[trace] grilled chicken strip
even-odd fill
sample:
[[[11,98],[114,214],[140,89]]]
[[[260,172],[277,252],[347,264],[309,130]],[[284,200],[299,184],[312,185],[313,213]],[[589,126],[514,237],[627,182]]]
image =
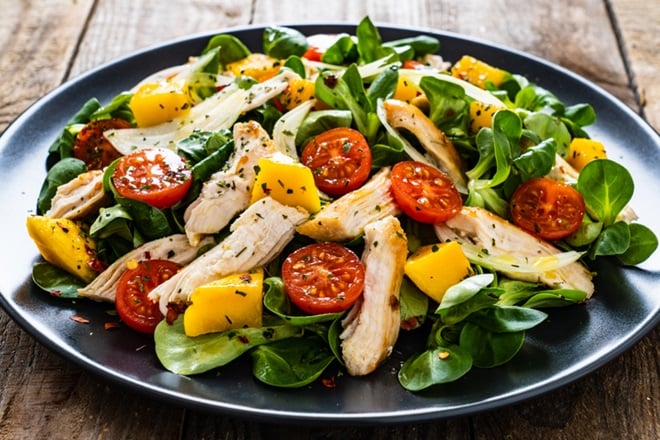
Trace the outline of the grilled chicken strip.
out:
[[[344,330],[340,336],[342,340],[342,354],[348,373],[354,376],[365,375],[372,372],[390,355],[398,337],[400,325],[400,315],[399,292],[404,272],[404,267],[407,255],[407,240],[397,218],[393,216],[389,216],[368,225],[365,229],[365,248],[362,258],[365,268],[365,285],[362,297],[358,300],[342,323]]]
[[[247,270],[264,265],[281,252],[294,236],[296,226],[308,218],[308,213],[304,210],[286,206],[267,196],[252,204],[232,223],[229,235],[221,242],[185,267],[171,278],[154,289],[148,296],[153,300],[159,302],[161,311],[166,315],[168,303],[187,304],[194,288],[227,275]]]
[[[346,241],[357,237],[363,233],[366,225],[389,215],[397,215],[401,212],[392,197],[390,189],[391,185],[390,178],[391,173],[389,168],[383,168],[377,173],[363,186],[337,199],[325,207],[311,219],[299,226],[297,232],[319,241]]]
[[[215,173],[211,177],[204,185],[198,198],[189,205],[184,214],[185,226],[185,232],[193,246],[205,235],[217,233],[227,225],[235,215],[242,211],[249,205],[252,187],[256,174],[255,168],[260,158],[272,155],[275,151],[275,145],[265,130],[257,122],[236,123],[233,130],[235,149],[226,168]]]
[[[444,172],[448,174],[461,193],[467,193],[467,183],[464,171],[463,161],[450,139],[416,106],[399,100],[391,99],[383,103],[387,121],[394,129],[405,129],[414,135],[427,152]]]
[[[184,266],[197,257],[201,247],[212,244],[214,239],[209,238],[200,242],[198,246],[191,246],[185,234],[176,234],[148,242],[121,257],[112,264],[88,285],[78,291],[79,296],[98,301],[114,302],[118,281],[127,269],[127,263],[132,260],[139,261],[153,259],[166,259]]]
[[[463,207],[460,213],[443,224],[434,225],[436,236],[441,240],[454,240],[462,244],[467,243],[485,250],[489,255],[498,256],[510,256],[522,259],[559,254],[560,250],[548,243],[535,237],[500,217],[484,209],[475,207]],[[594,291],[591,272],[583,265],[576,261],[553,271],[528,273],[524,272],[508,271],[503,274],[514,279],[525,281],[542,283],[552,288],[567,288],[578,289],[586,292],[589,299]]]
[[[98,212],[99,208],[104,205],[107,199],[103,190],[103,171],[99,170],[92,170],[79,175],[68,182],[59,186],[51,202],[51,207],[44,215],[53,218],[81,219]]]

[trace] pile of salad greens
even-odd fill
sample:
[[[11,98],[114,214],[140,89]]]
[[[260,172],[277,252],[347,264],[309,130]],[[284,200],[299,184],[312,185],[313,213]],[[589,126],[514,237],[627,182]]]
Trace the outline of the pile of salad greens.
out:
[[[508,219],[510,195],[521,182],[548,174],[557,154],[564,156],[573,137],[589,138],[585,128],[597,121],[594,109],[588,104],[565,105],[551,92],[510,71],[500,86],[487,82],[485,90],[453,78],[445,72],[429,66],[404,73],[415,78],[429,103],[429,117],[451,140],[469,166],[464,205],[482,207]],[[478,262],[471,261],[475,274],[449,289],[440,303],[435,303],[405,278],[400,294],[402,331],[417,333],[427,347],[404,362],[397,376],[403,388],[414,391],[461,378],[473,367],[484,368],[496,367],[510,361],[524,344],[526,331],[542,323],[548,315],[541,309],[574,305],[585,301],[585,292],[569,289],[553,289],[533,283],[507,279],[496,272],[497,260],[482,256]],[[238,117],[238,121],[256,120],[275,138],[283,139],[299,151],[310,137],[334,127],[353,127],[363,133],[372,150],[374,171],[410,158],[424,160],[416,140],[391,129],[380,114],[382,102],[394,95],[404,62],[439,52],[439,40],[423,35],[384,43],[376,27],[367,17],[355,28],[355,35],[340,35],[316,64],[315,97],[326,104],[323,109],[285,112],[274,99]],[[198,374],[220,367],[249,352],[254,374],[261,382],[280,387],[302,387],[324,376],[340,374],[329,367],[342,363],[340,338],[342,313],[303,316],[290,303],[280,278],[280,257],[267,266],[264,327],[240,329],[194,337],[185,336],[181,315],[172,325],[161,321],[154,334],[158,358],[168,370],[181,374]],[[98,245],[98,256],[108,264],[143,243],[183,231],[183,211],[200,193],[203,183],[226,163],[234,148],[231,130],[196,131],[175,144],[176,151],[192,165],[193,185],[184,200],[171,208],[160,209],[113,194],[114,204],[103,209],[103,214],[89,221],[89,233]],[[584,198],[588,212],[577,233],[554,244],[564,251],[578,251],[586,263],[600,257],[617,258],[623,265],[636,265],[648,258],[657,248],[657,238],[650,229],[638,223],[617,220],[630,201],[635,186],[627,169],[610,159],[592,161],[580,173],[575,186]],[[133,92],[122,92],[106,105],[92,98],[71,119],[50,148],[47,163],[48,173],[37,202],[39,212],[46,212],[58,187],[86,171],[86,164],[72,155],[75,135],[86,122],[115,116],[135,123],[128,104]],[[187,69],[186,80],[196,103],[218,94],[217,79],[227,65],[252,53],[245,44],[230,34],[215,35]],[[282,66],[305,78],[310,64],[302,57],[310,46],[308,37],[293,28],[273,26],[263,30],[263,53],[281,60]],[[43,263],[35,266],[32,278],[46,291],[59,290],[64,298],[75,297],[81,282]],[[471,101],[493,102],[493,96],[507,107],[495,114],[492,125],[471,133],[469,109]],[[432,227],[401,217],[411,253],[423,245],[437,242]],[[258,83],[248,76],[235,79],[242,90],[249,90]],[[345,244],[360,253],[361,238]],[[300,246],[305,240],[297,236],[287,250]],[[282,124],[285,113],[297,116]]]

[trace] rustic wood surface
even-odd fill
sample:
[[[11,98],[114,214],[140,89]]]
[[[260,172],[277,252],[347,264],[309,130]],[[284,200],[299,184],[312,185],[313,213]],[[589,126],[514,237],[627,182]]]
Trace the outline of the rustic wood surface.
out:
[[[504,0],[490,3],[477,0],[370,0],[363,2],[340,0],[169,0],[0,0],[0,131],[34,101],[63,82],[106,61],[170,39],[235,25],[333,21],[356,22],[367,14],[377,23],[446,30],[461,33],[532,53],[566,67],[601,85],[643,116],[657,131],[660,127],[660,89],[658,85],[660,13],[657,3],[644,0]],[[163,403],[109,384],[39,345],[0,310],[0,418],[0,439],[212,439],[344,438],[423,439],[441,438],[508,439],[552,438],[557,439],[660,439],[659,334],[657,327],[629,351],[584,378],[545,395],[509,407],[470,416],[425,423],[370,427],[324,427],[275,425],[204,413]]]

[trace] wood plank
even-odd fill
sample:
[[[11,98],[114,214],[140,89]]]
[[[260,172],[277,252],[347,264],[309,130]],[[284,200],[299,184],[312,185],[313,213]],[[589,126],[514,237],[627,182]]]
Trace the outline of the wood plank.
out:
[[[646,119],[656,130],[660,130],[660,87],[657,80],[657,74],[660,69],[660,46],[659,42],[660,28],[660,9],[656,3],[640,0],[612,0],[611,6],[616,19],[616,24],[623,42],[623,51],[629,62],[633,85],[637,90],[638,98],[642,107],[642,112]]]

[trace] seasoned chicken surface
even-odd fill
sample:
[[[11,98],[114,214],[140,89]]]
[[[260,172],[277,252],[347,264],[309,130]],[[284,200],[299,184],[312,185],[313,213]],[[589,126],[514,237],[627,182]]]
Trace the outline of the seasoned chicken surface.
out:
[[[441,240],[454,240],[460,243],[472,244],[486,251],[490,255],[517,257],[521,259],[557,254],[561,251],[549,243],[535,237],[507,221],[484,209],[475,207],[463,207],[462,211],[457,215],[443,224],[434,225],[436,236]],[[556,270],[536,273],[510,271],[504,272],[506,276],[523,281],[540,282],[552,288],[569,288],[582,290],[586,292],[589,299],[594,291],[591,272],[579,262],[573,262]]]
[[[308,213],[303,210],[283,205],[270,197],[266,197],[249,206],[231,225],[229,235],[221,242],[185,267],[171,278],[155,288],[149,295],[152,300],[158,301],[162,312],[166,315],[168,303],[186,304],[196,287],[230,274],[245,271],[264,265],[281,252],[294,236],[296,226],[308,218]]]
[[[365,226],[365,248],[362,258],[365,269],[365,285],[362,297],[358,300],[342,323],[344,330],[340,336],[342,340],[342,354],[348,373],[354,376],[365,375],[372,372],[390,355],[398,337],[400,322],[399,292],[404,273],[404,267],[407,255],[407,240],[397,218],[392,215]]]
[[[118,281],[127,269],[127,263],[132,260],[139,261],[153,259],[166,259],[184,266],[197,257],[201,247],[212,244],[213,240],[209,238],[200,242],[198,246],[191,246],[185,234],[176,234],[146,243],[119,258],[88,285],[78,291],[79,296],[88,298],[98,301],[114,302]]]
[[[274,144],[265,130],[257,122],[235,123],[233,131],[235,150],[229,160],[226,168],[213,174],[209,180],[203,184],[203,188],[198,198],[189,205],[184,215],[186,233],[192,245],[196,244],[203,236],[216,233],[225,227],[235,215],[242,211],[249,205],[252,187],[256,174],[255,169],[260,158],[270,156],[275,152]]]
[[[366,225],[390,215],[397,215],[401,212],[391,196],[390,168],[383,168],[361,187],[337,199],[325,207],[312,218],[298,227],[297,232],[319,241],[346,241],[357,237],[363,233]]]
[[[99,170],[91,170],[77,176],[77,177],[66,183],[59,186],[51,202],[51,208],[44,214],[48,217],[55,218],[65,218],[73,220],[85,218],[87,216],[96,213],[99,209],[107,200],[103,188],[103,171]]]
[[[428,153],[442,170],[447,173],[459,190],[466,193],[467,183],[463,168],[463,161],[450,139],[416,106],[398,100],[390,99],[383,102],[387,121],[393,128],[406,130],[413,134]]]

